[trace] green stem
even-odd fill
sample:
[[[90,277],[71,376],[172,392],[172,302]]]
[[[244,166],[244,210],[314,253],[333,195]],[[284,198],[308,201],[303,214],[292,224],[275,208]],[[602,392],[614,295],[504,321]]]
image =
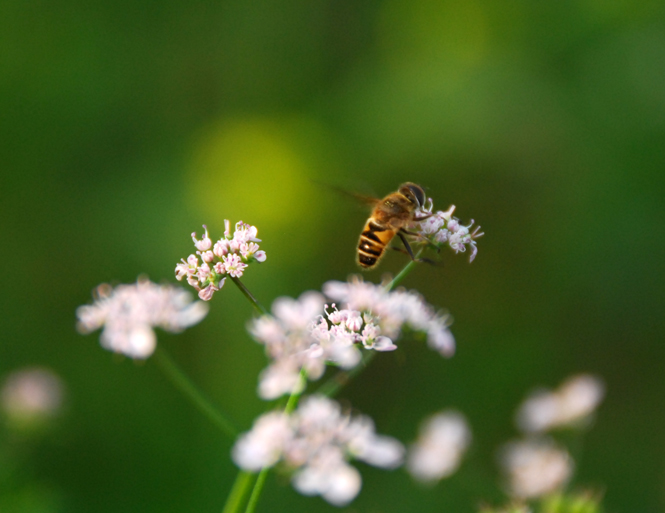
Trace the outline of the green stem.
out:
[[[300,397],[306,386],[307,373],[305,369],[301,368],[297,388],[301,392],[292,392],[290,395],[284,410],[284,413],[288,415],[288,414],[292,413],[296,406]]]
[[[417,253],[414,260],[409,261],[403,269],[395,276],[391,282],[386,285],[385,290],[390,291],[396,287],[414,268],[423,250],[422,247]]]
[[[238,430],[230,420],[213,405],[185,374],[162,347],[158,347],[153,357],[161,369],[176,387],[191,400],[194,405],[231,439],[235,439],[238,434]]]
[[[250,487],[254,477],[255,476],[251,473],[241,470],[238,474],[232,488],[222,513],[235,513],[239,511],[244,498]]]
[[[249,500],[245,513],[253,513],[257,505],[270,469],[270,467],[264,467],[260,472]],[[284,409],[284,413],[287,415],[293,412],[296,407],[305,385],[306,377],[306,373],[305,369],[301,369],[297,388],[300,392],[292,392]]]
[[[245,513],[253,513],[257,505],[270,469],[269,467],[264,467],[260,472],[257,479],[245,511]]]
[[[240,280],[239,278],[235,277],[230,277],[234,283],[251,303],[258,312],[262,315],[269,315],[267,309],[262,305],[257,300]]]

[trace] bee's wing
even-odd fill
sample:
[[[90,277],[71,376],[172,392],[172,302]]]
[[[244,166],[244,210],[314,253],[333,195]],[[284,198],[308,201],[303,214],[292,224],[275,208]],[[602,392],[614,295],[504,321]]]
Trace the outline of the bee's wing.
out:
[[[370,196],[363,195],[337,186],[328,183],[324,183],[316,181],[313,181],[316,185],[321,186],[334,191],[337,193],[354,199],[358,202],[368,205],[372,207],[376,205],[381,199]]]

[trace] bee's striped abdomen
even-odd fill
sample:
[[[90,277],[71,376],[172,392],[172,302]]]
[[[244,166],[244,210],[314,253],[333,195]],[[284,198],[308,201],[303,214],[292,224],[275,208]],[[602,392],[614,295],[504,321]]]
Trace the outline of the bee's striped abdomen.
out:
[[[360,237],[358,247],[358,262],[360,266],[367,269],[371,269],[377,264],[383,253],[387,245],[395,235],[395,231],[389,228],[386,228],[378,224],[371,217],[366,224]]]

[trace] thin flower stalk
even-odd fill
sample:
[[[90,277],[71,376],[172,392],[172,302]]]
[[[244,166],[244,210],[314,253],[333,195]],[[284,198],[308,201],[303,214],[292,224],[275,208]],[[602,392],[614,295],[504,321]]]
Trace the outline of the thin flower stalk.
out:
[[[224,509],[222,513],[235,513],[239,511],[242,503],[242,499],[247,495],[253,479],[247,479],[247,475],[252,476],[256,475],[241,469],[237,477]],[[244,513],[253,513],[257,505],[269,472],[271,467],[265,465],[259,472],[246,508]],[[301,394],[295,392],[290,395],[288,400],[284,409],[284,414],[288,415],[295,409]],[[300,378],[304,383],[306,379],[304,371],[301,371]]]
[[[240,511],[241,507],[254,479],[255,474],[242,470],[240,470],[233,485],[226,502],[222,513],[235,513]]]
[[[231,277],[233,282],[250,302],[259,314],[263,315],[267,315],[268,313],[267,309],[259,302],[242,282],[236,277]]]
[[[220,411],[218,407],[214,406],[211,402],[196,386],[178,366],[162,347],[155,354],[155,359],[159,367],[177,388],[210,420],[223,432],[232,439],[236,438],[239,432],[228,416]]]

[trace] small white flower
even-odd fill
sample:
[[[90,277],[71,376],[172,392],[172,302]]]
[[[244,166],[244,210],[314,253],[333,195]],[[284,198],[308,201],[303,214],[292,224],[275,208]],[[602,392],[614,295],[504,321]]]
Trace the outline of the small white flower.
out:
[[[212,242],[209,237],[207,227],[203,224],[204,231],[204,235],[202,240],[196,240],[196,232],[193,232],[191,235],[196,248],[202,252],[209,250],[212,246]]]
[[[527,499],[539,497],[560,489],[569,481],[573,471],[573,461],[565,450],[559,448],[552,442],[548,440],[526,440],[528,441],[513,442],[506,445],[501,454],[501,462],[508,479],[509,490],[512,496]]]
[[[112,351],[122,353],[132,358],[143,359],[149,357],[155,349],[156,337],[152,328],[158,327],[171,332],[178,332],[201,321],[209,311],[206,304],[199,302],[191,302],[191,295],[182,289],[168,285],[157,285],[141,277],[135,285],[118,285],[115,289],[104,283],[96,288],[96,298],[94,304],[82,306],[77,309],[78,328],[81,333],[89,333],[103,327],[100,342],[103,347]]]
[[[242,262],[240,256],[235,254],[223,256],[224,268],[229,276],[234,277],[241,277],[243,274],[243,270],[248,266]]]
[[[426,420],[421,427],[418,439],[409,450],[407,465],[408,470],[415,479],[425,482],[433,482],[452,475],[459,467],[461,460],[471,441],[471,432],[465,419],[460,413],[447,411],[436,414]]]
[[[221,239],[216,242],[213,248],[213,252],[218,258],[222,258],[229,252],[230,248],[229,241],[225,239]]]
[[[193,254],[190,254],[186,261],[182,258],[180,263],[176,264],[176,278],[179,282],[185,277],[190,277],[194,276],[197,272],[198,265],[199,265],[197,256]]]

